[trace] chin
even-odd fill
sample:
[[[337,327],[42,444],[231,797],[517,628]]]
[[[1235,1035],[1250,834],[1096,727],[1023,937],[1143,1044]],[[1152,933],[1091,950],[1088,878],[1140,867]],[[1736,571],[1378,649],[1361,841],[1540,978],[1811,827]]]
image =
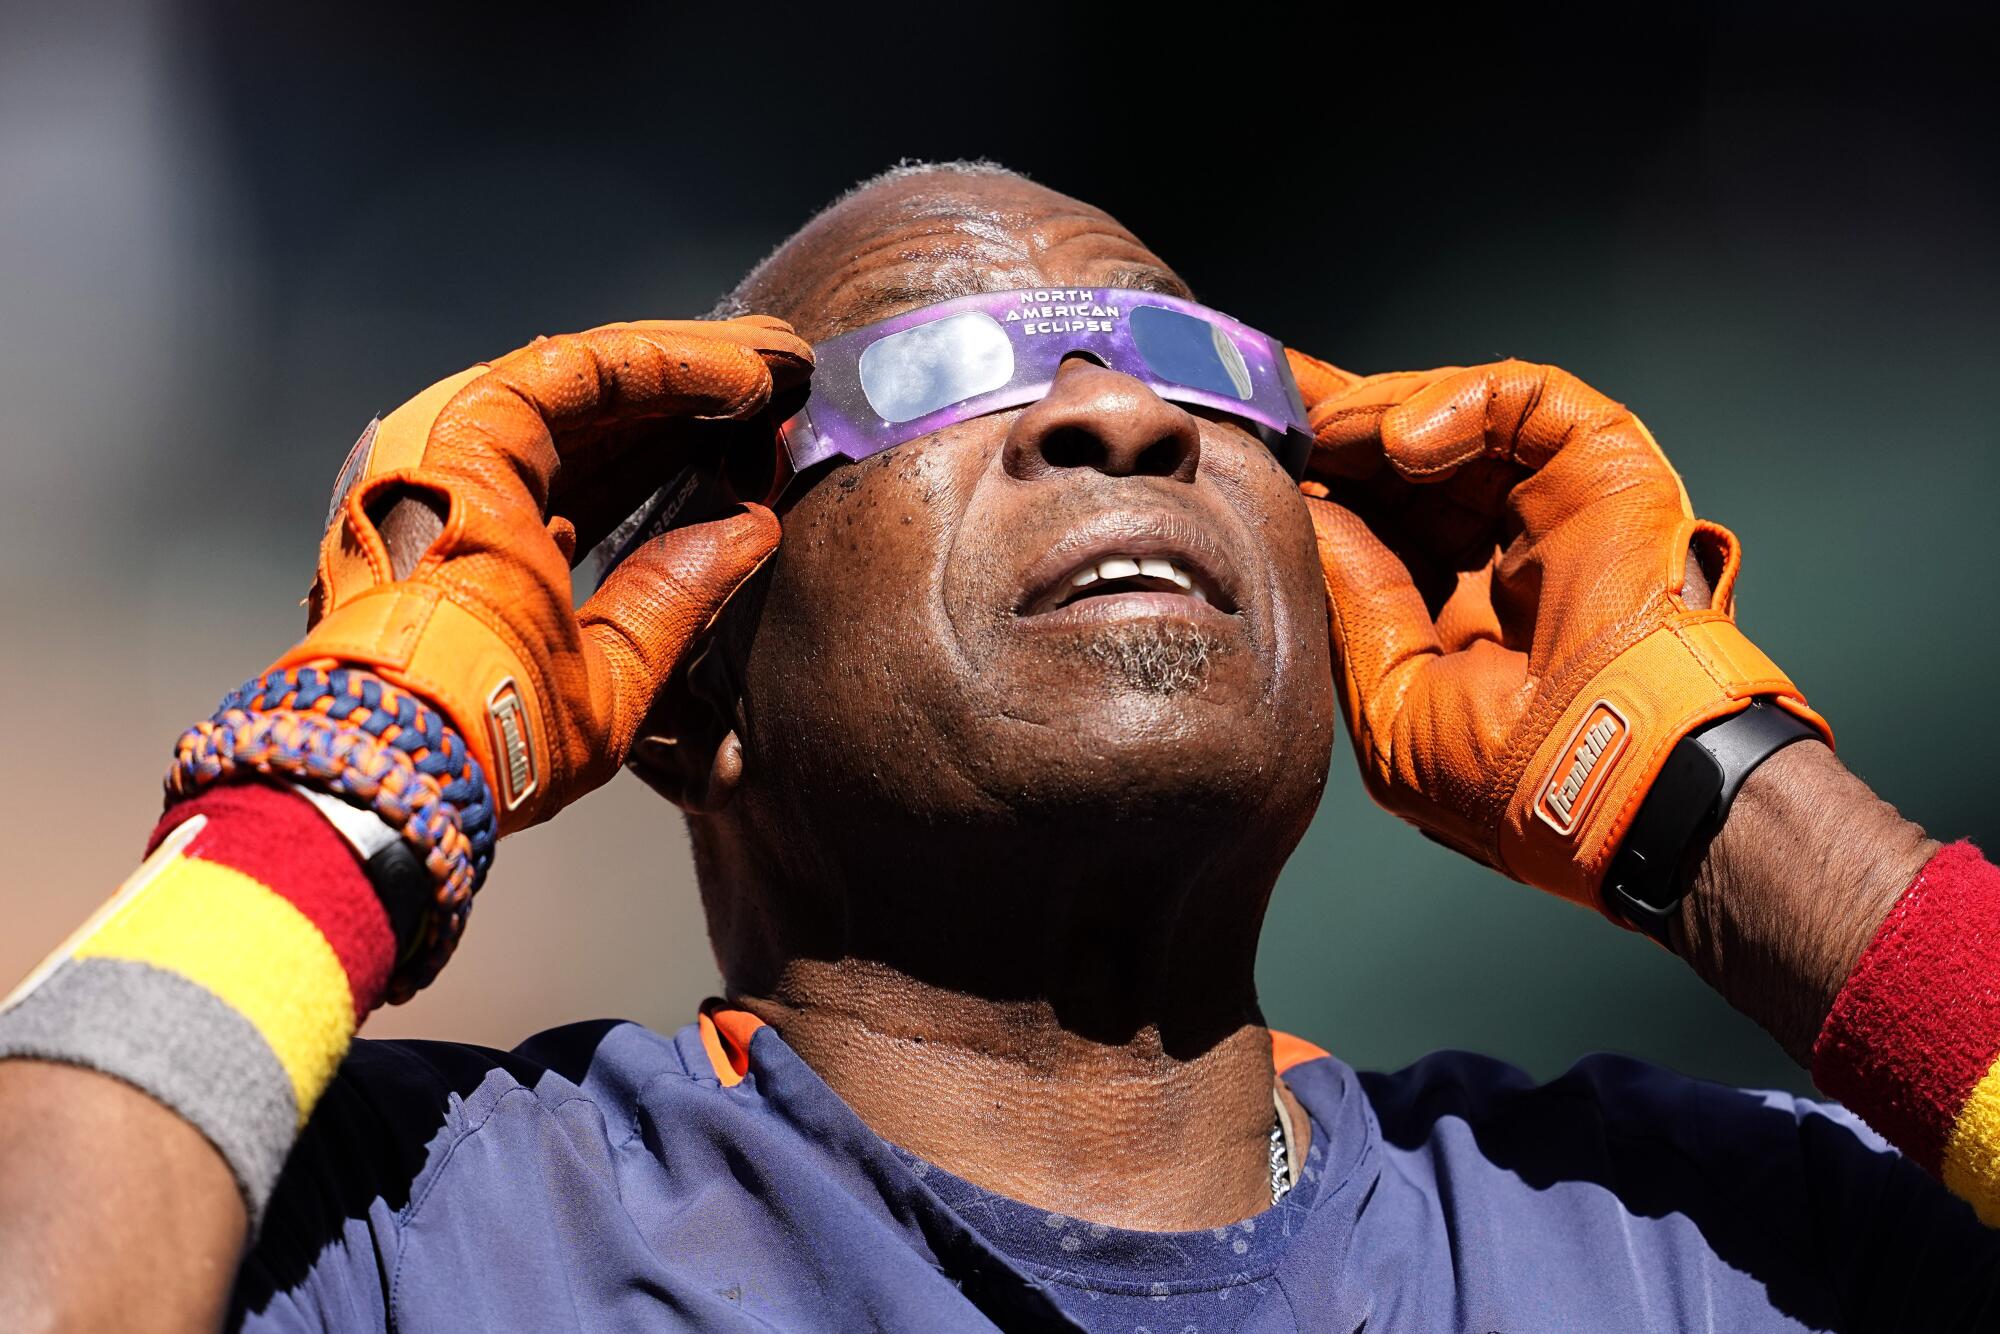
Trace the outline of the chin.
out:
[[[1162,835],[1238,836],[1272,822],[1289,827],[1309,820],[1323,787],[1331,746],[1284,732],[1269,713],[1254,717],[1203,697],[1199,686],[1174,684],[1177,673],[1148,665],[1144,681],[1082,693],[1063,701],[1041,700],[1043,722],[1027,747],[1013,730],[1003,733],[985,758],[982,787],[1004,799],[1006,821],[1052,831],[1069,827],[1107,838],[1110,824],[1154,826]]]
[[[999,801],[1001,818],[1101,825],[1111,819],[1241,826],[1247,817],[1262,821],[1284,807],[1301,806],[1307,819],[1318,799],[1331,753],[1331,693],[1303,689],[1231,627],[1172,617],[1147,617],[1038,635],[973,674],[974,691],[928,696],[943,754],[983,792]]]

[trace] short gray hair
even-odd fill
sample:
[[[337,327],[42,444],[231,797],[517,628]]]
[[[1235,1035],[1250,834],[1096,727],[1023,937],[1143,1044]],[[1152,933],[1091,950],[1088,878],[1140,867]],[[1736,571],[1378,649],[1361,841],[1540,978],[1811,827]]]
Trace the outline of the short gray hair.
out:
[[[851,185],[775,246],[712,306],[706,319],[730,319],[753,313],[752,293],[775,257],[801,233],[826,214],[860,193],[882,185],[928,174],[947,173],[969,176],[999,177],[1032,183],[1032,178],[1021,172],[986,158],[959,159],[936,162],[904,157],[891,166]]]

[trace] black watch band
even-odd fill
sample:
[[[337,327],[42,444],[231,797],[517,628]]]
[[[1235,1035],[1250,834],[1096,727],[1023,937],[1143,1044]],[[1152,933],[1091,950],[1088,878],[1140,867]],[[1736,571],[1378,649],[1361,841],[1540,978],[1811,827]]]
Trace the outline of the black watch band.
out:
[[[1723,822],[1744,779],[1765,760],[1791,742],[1822,737],[1816,729],[1775,704],[1759,698],[1741,712],[1705,725],[1681,739],[1667,758],[1608,869],[1602,892],[1616,915],[1664,944],[1669,944],[1668,925],[1679,912],[1703,853]]]

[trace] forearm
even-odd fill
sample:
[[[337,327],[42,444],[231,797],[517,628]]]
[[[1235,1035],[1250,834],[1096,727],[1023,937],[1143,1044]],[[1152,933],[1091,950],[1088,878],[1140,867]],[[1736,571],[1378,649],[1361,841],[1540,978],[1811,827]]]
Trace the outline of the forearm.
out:
[[[1675,936],[1676,948],[1733,1003],[1763,1023],[1812,1073],[1815,1082],[1971,1206],[1989,1226],[2000,1225],[2000,976],[2000,871],[1968,843],[1941,848],[1847,773],[1823,747],[1803,742],[1780,753],[1751,776],[1703,865]]]
[[[245,1241],[246,1217],[240,1194],[223,1156],[192,1125],[134,1087],[94,1071],[28,1060],[0,1061],[0,1328],[25,1334],[46,1330],[188,1331],[219,1328]]]
[[[337,1066],[358,1023],[380,1000],[396,952],[387,917],[354,853],[314,807],[281,787],[255,784],[218,788],[176,809],[159,844],[120,894],[0,1012],[0,1064],[0,1328],[204,1328],[215,1324],[227,1302],[240,1254],[300,1127]]]
[[[1675,950],[1733,1005],[1763,1025],[1797,1061],[1810,1069],[1813,1043],[1838,992],[1879,925],[1939,845],[1848,771],[1826,746],[1807,740],[1782,749],[1747,778],[1697,873],[1672,937]]]

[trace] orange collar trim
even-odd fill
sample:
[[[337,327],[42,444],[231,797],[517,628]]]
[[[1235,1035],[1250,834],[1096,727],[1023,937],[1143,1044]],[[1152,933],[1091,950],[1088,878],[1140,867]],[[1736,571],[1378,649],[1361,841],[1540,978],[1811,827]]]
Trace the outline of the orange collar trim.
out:
[[[701,1040],[715,1074],[723,1087],[733,1087],[742,1082],[749,1068],[749,1050],[752,1037],[764,1024],[762,1020],[746,1011],[730,1008],[721,1000],[711,1000],[704,1003],[698,1019]]]
[[[746,1011],[730,1008],[720,1000],[704,1002],[698,1020],[700,1037],[716,1077],[724,1087],[733,1087],[742,1082],[749,1068],[749,1047],[754,1034],[765,1026],[763,1021]],[[1329,1056],[1327,1051],[1301,1038],[1271,1029],[1275,1072],[1281,1075],[1297,1065]]]
[[[1275,1072],[1280,1075],[1298,1065],[1311,1061],[1328,1057],[1330,1053],[1316,1045],[1298,1037],[1271,1029]]]

